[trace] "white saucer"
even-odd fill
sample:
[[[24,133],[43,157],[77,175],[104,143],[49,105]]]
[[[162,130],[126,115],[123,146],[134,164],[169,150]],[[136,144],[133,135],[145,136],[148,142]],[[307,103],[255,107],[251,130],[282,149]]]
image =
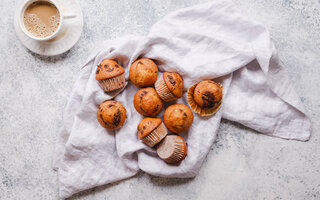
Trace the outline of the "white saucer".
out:
[[[14,25],[16,33],[18,37],[25,47],[33,52],[41,55],[50,56],[61,54],[67,51],[73,47],[79,39],[81,35],[83,27],[83,17],[82,13],[81,8],[77,0],[55,0],[62,8],[63,12],[68,13],[76,14],[76,17],[64,20],[62,29],[60,35],[59,35],[51,40],[47,41],[36,41],[30,38],[24,34],[19,25],[19,20],[18,18],[20,9],[16,9],[14,20]],[[22,6],[22,1],[19,2],[19,8]]]

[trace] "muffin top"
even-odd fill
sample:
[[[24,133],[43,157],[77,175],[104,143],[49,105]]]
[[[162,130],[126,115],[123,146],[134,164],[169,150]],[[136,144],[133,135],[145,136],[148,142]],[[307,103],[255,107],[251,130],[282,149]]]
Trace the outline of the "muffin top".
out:
[[[146,58],[142,58],[137,60],[131,65],[129,72],[129,76],[132,83],[138,87],[145,87],[153,85],[156,81],[158,76],[158,68],[156,64],[150,59]]]
[[[180,98],[182,96],[183,90],[183,80],[179,74],[174,72],[165,72],[164,71],[163,76],[164,81],[168,88],[172,93],[175,97]]]
[[[220,103],[222,99],[222,90],[218,83],[213,82],[215,81],[207,80],[206,80],[199,83],[198,83],[194,91],[193,97],[197,105],[198,104],[201,108],[208,109],[213,108],[220,104]]]
[[[136,109],[141,115],[146,116],[154,116],[158,114],[160,112],[163,105],[163,104],[155,89],[151,87],[146,87],[148,88],[143,88],[141,89],[135,94],[134,99],[134,105]]]
[[[118,65],[116,61],[109,59],[105,59],[97,66],[96,75],[96,79],[99,80],[109,79],[115,77],[124,73],[125,71],[122,66]]]
[[[159,118],[150,118],[148,117],[141,120],[138,126],[138,136],[140,140],[148,135],[157,128],[159,127],[162,122],[163,121]]]
[[[97,112],[97,118],[99,122],[104,128],[111,129],[111,130],[116,129],[122,126],[126,119],[126,110],[123,105],[119,102],[112,100],[106,100],[108,101],[104,101],[99,107],[99,108]]]
[[[192,124],[193,120],[193,116],[192,112],[189,108],[189,107],[183,104],[175,104],[170,106],[169,106],[166,110],[164,114],[164,122],[167,128],[171,131],[175,133],[180,133],[186,131]]]

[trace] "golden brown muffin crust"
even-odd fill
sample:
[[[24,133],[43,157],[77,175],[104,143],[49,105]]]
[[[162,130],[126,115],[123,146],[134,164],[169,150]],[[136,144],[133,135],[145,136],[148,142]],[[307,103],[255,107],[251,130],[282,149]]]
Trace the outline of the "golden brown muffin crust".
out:
[[[146,87],[148,88],[143,88],[141,89],[135,94],[134,99],[134,104],[135,108],[141,115],[145,116],[149,116],[149,117],[157,115],[160,112],[163,105],[163,104],[155,89],[151,87]]]
[[[138,126],[138,136],[140,140],[148,135],[157,128],[159,127],[162,122],[163,121],[159,118],[151,118],[147,117],[147,118],[142,119]]]
[[[97,118],[99,122],[104,128],[111,129],[111,130],[116,129],[122,126],[124,123],[126,119],[126,110],[121,103],[113,100],[106,100],[108,101],[104,101],[99,107],[97,113]]]
[[[165,72],[164,71],[163,76],[164,81],[168,88],[172,93],[175,97],[180,98],[182,96],[183,90],[183,80],[179,74],[174,72]]]
[[[216,83],[214,81],[208,80],[204,80],[206,81],[201,81],[201,82],[197,84],[196,88],[195,88],[193,96],[196,103],[201,107],[205,109],[208,109],[213,108],[220,104],[220,103],[222,99],[222,90],[220,86]]]
[[[116,61],[109,59],[105,59],[97,66],[96,75],[96,79],[99,80],[107,79],[115,77],[124,73],[125,71],[122,66],[118,65]]]
[[[167,128],[171,131],[175,133],[180,133],[185,131],[189,129],[189,128],[192,124],[193,120],[193,116],[192,112],[189,108],[189,107],[183,104],[175,104],[170,106],[166,109],[166,110],[164,114],[164,122]]]
[[[158,68],[156,64],[150,59],[146,58],[142,58],[137,60],[131,65],[129,72],[129,76],[132,83],[138,87],[145,87],[153,85],[156,81],[158,76]]]

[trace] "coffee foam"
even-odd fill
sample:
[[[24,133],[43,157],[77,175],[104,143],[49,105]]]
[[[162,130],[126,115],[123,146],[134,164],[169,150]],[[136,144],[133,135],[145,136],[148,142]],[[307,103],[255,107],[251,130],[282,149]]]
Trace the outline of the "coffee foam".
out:
[[[56,31],[60,24],[60,15],[58,14],[55,15],[50,17],[49,22],[49,26],[44,23],[37,15],[28,13],[26,12],[24,15],[24,23],[26,30],[36,37],[40,37],[42,38],[47,37],[51,35]]]

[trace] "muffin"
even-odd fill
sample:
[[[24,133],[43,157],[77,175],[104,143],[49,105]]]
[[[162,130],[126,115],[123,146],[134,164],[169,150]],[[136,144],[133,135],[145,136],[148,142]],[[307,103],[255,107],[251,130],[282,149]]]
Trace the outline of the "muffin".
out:
[[[129,76],[132,83],[138,87],[144,87],[151,86],[156,82],[158,75],[158,68],[156,64],[150,59],[146,58],[142,58],[137,60],[131,65],[129,72]]]
[[[97,118],[101,126],[105,128],[113,130],[114,129],[116,129],[122,126],[124,123],[126,119],[126,110],[123,105],[119,102],[112,100],[106,100],[108,101],[104,101],[99,107],[97,113]]]
[[[181,136],[173,135],[167,135],[159,145],[157,148],[157,153],[160,158],[166,162],[170,164],[178,163],[179,162],[184,159],[187,154],[187,145],[185,141]]]
[[[124,73],[125,71],[122,66],[118,65],[116,61],[108,59],[104,59],[97,67],[96,74],[96,80],[98,80],[100,87],[106,92],[115,91],[113,90],[119,89],[125,86],[125,75]]]
[[[155,88],[161,99],[166,102],[172,101],[177,99],[181,97],[183,92],[183,80],[179,74],[178,73],[170,72],[164,72],[162,76],[160,77],[159,78],[155,84]]]
[[[189,128],[192,124],[193,120],[193,116],[192,112],[189,108],[189,107],[183,104],[175,104],[170,106],[165,110],[164,117],[164,122],[167,128],[171,131],[175,133],[180,133],[185,131],[189,129]]]
[[[151,117],[156,115],[160,112],[163,105],[163,104],[155,89],[151,87],[146,87],[148,88],[143,88],[141,89],[135,94],[134,99],[134,106],[137,111],[142,115],[147,117]]]
[[[221,105],[222,101],[223,92],[223,88],[220,84],[215,82],[211,80],[204,80],[192,86],[188,89],[188,103],[193,111],[196,113],[200,114],[202,116],[209,116],[215,114],[219,109]]]
[[[152,147],[161,141],[167,134],[167,130],[165,126],[160,118],[145,118],[139,123],[138,128],[138,138],[142,140],[142,142],[149,146],[150,147]]]

